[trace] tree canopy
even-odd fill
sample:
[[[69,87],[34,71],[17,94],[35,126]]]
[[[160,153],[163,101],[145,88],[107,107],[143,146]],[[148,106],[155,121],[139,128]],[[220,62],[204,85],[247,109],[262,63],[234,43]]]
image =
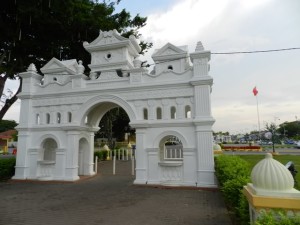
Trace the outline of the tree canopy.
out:
[[[300,135],[300,122],[298,121],[294,121],[290,122],[285,122],[279,125],[278,131],[279,131],[282,136],[286,138],[290,138],[299,139]]]
[[[86,66],[90,61],[90,55],[85,50],[81,44],[85,41],[90,42],[98,36],[100,30],[110,30],[115,29],[124,36],[128,37],[132,34],[139,38],[139,29],[146,25],[147,17],[142,17],[138,14],[133,17],[125,9],[115,14],[115,7],[121,0],[114,1],[70,0],[11,0],[9,1],[2,1],[0,9],[0,28],[1,32],[0,39],[0,93],[3,93],[4,86],[7,79],[18,79],[18,73],[25,71],[30,63],[34,63],[38,69],[53,57],[63,60],[75,58],[83,61]],[[16,95],[6,99],[0,113],[0,119],[2,119],[7,110],[17,99]],[[152,43],[141,42],[142,53],[152,46]]]
[[[0,132],[4,132],[6,131],[15,129],[15,128],[18,124],[13,120],[1,120],[0,123]]]
[[[136,134],[135,133],[135,129],[131,128],[129,124],[130,120],[127,114],[124,109],[120,107],[116,107],[116,108],[109,110],[102,118],[99,125],[100,129],[95,135],[95,138],[107,138],[108,140],[108,144],[111,149],[114,148],[112,139],[115,137],[117,141],[123,141],[124,139],[124,135],[125,133],[129,133],[132,135]]]

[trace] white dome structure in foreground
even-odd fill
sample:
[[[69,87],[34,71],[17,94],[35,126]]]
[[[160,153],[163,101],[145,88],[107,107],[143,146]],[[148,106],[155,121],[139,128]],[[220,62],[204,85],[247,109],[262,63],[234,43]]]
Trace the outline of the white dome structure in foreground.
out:
[[[257,163],[253,169],[251,173],[252,187],[257,195],[270,195],[274,196],[277,193],[282,196],[284,191],[285,195],[295,193],[294,185],[294,181],[293,177],[288,169],[282,164],[276,160],[274,160],[271,153],[267,153],[264,159]]]
[[[274,159],[271,153],[267,153],[264,159],[259,162],[255,166],[252,171],[251,176],[252,183],[248,183],[244,188],[243,191],[249,203],[251,225],[260,214],[262,210],[277,209],[283,209],[288,211],[290,215],[300,214],[300,192],[293,188],[294,184],[293,177],[288,169],[282,164]]]

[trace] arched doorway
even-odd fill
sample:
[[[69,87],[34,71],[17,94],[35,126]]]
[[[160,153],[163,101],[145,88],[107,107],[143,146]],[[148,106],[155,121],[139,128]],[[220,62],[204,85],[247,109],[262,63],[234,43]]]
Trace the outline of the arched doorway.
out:
[[[85,104],[75,117],[80,121],[81,127],[84,127],[79,135],[90,138],[79,139],[78,164],[78,175],[86,174],[83,163],[94,164],[93,160],[95,151],[104,151],[103,146],[105,143],[111,150],[107,155],[118,154],[118,159],[121,158],[131,159],[132,150],[128,150],[128,138],[125,142],[125,132],[131,131],[128,123],[131,119],[136,117],[136,116],[130,105],[122,99],[112,96],[96,96]],[[114,128],[113,133],[111,128],[110,132],[107,132],[107,127],[103,126],[103,120],[107,120],[111,112],[115,113],[119,111],[119,115],[113,115],[115,118],[110,121],[110,125]],[[119,128],[124,131],[118,133],[115,129],[115,122],[121,123]],[[118,116],[127,117],[127,122],[126,124],[118,119]],[[135,147],[136,142],[130,143]],[[131,170],[129,170],[127,174],[131,174]],[[91,167],[90,165],[88,170],[91,171]],[[88,156],[89,161],[85,161]],[[118,149],[116,153],[113,150]],[[94,165],[93,172],[95,167],[98,165]],[[97,171],[101,173],[101,169]]]
[[[43,156],[42,157],[42,161],[50,161],[55,162],[56,158],[56,154],[57,144],[55,140],[51,138],[46,138],[42,144],[42,152]]]
[[[52,138],[46,138],[41,144],[41,148],[39,152],[39,159],[41,159],[37,162],[38,164],[37,176],[39,180],[52,180],[55,172],[56,162],[56,153],[58,146],[56,141]]]
[[[81,138],[79,141],[78,159],[78,175],[90,175],[89,172],[89,148],[90,150],[89,144],[86,138]]]
[[[182,142],[177,136],[173,135],[167,135],[162,138],[159,143],[159,163],[160,183],[164,185],[177,185],[183,181],[183,168],[184,170],[183,151],[184,151]]]

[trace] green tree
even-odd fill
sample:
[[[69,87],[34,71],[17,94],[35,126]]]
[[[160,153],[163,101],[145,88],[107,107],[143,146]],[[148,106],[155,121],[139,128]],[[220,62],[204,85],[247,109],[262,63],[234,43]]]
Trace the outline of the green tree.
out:
[[[12,120],[0,120],[0,132],[4,132],[10,130],[12,130],[19,124],[15,122],[17,121]]]
[[[137,15],[133,17],[124,8],[120,13],[115,13],[115,6],[120,0],[114,1],[72,0],[9,0],[1,2],[0,13],[0,28],[1,32],[0,39],[0,94],[3,94],[5,82],[9,79],[19,79],[18,73],[25,71],[30,63],[34,63],[38,69],[53,57],[55,57],[61,60],[73,58],[83,60],[85,67],[90,61],[90,56],[84,49],[82,45],[83,41],[91,41],[97,37],[100,30],[110,30],[115,29],[124,36],[128,37],[132,34],[139,38],[139,29],[146,25],[147,18]],[[17,93],[21,91],[21,84],[16,94],[8,97],[2,100],[4,104],[0,111],[0,118],[1,120],[9,108],[17,99]],[[142,53],[152,46],[152,43],[141,42]]]
[[[109,110],[102,118],[99,125],[100,129],[95,135],[96,139],[98,137],[103,137],[108,139],[108,144],[111,149],[115,147],[113,142],[113,138],[116,138],[118,142],[119,141],[123,141],[125,133],[129,133],[134,134],[135,130],[131,128],[129,124],[130,120],[127,114],[123,108],[117,107],[116,108]]]
[[[266,138],[270,138],[270,139],[272,142],[272,147],[274,153],[275,151],[275,146],[274,148],[275,141],[279,140],[278,139],[277,128],[278,128],[276,124],[274,123],[266,123],[265,130],[266,128],[266,130],[270,135],[271,136]]]
[[[278,131],[283,137],[290,138],[298,139],[300,134],[300,122],[298,121],[293,121],[291,122],[285,122],[279,125],[279,127]]]

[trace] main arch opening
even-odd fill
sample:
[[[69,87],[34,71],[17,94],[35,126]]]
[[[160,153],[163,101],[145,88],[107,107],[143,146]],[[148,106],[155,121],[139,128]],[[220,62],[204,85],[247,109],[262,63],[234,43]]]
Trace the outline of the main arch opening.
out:
[[[111,161],[115,155],[116,160],[129,161],[133,158],[135,147],[135,130],[130,125],[130,115],[127,113],[128,109],[121,104],[104,101],[106,102],[95,103],[82,117],[82,123],[87,129],[86,133],[92,137],[88,142],[82,140],[79,144],[80,148],[78,165],[79,169],[79,174],[84,173],[84,165],[82,165],[83,157],[83,146],[91,145],[90,146],[90,154],[94,161],[97,155],[98,161],[106,161],[104,162],[98,162],[106,165],[113,163]],[[128,165],[128,175],[131,175],[131,167]],[[94,165],[95,171],[98,169],[97,165]],[[112,167],[108,170],[113,172]],[[99,167],[100,171],[101,171],[101,167]]]
[[[112,109],[111,109],[104,114],[101,119],[99,123],[99,130],[95,134],[95,146],[98,149],[106,145],[112,150],[114,149],[127,148],[132,145],[135,145],[135,130],[130,125],[130,120],[125,110],[118,106]]]

